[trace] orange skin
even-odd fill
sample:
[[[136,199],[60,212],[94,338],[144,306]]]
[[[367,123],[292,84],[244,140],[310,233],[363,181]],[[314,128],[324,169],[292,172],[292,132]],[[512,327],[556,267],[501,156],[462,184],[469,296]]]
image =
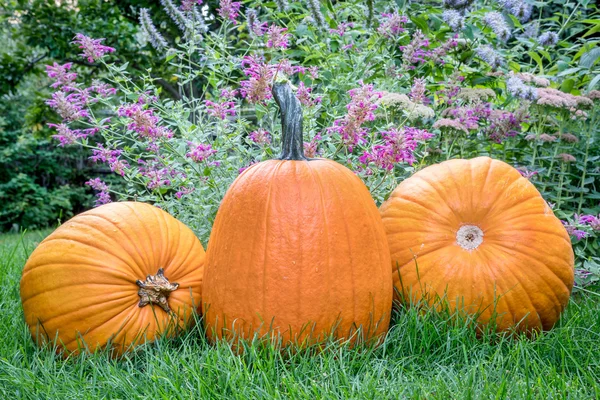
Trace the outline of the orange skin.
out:
[[[92,351],[106,347],[109,339],[116,355],[145,340],[150,341],[167,329],[169,334],[174,333],[176,325],[182,328],[191,325],[193,311],[201,304],[201,289],[205,253],[201,244],[191,230],[164,211],[148,204],[129,202],[107,204],[78,215],[66,222],[39,244],[26,263],[21,280],[21,297],[26,321],[34,339],[43,342],[57,338],[58,350],[77,353],[82,345]],[[180,287],[169,295],[168,303],[173,313],[172,317],[161,308],[152,304],[140,307],[137,280],[145,280],[147,275],[155,275],[161,266],[168,281],[179,283]]]
[[[212,341],[221,337],[251,339],[255,336],[280,339],[283,344],[311,344],[320,341],[330,334],[339,339],[362,340],[380,336],[388,330],[393,294],[389,252],[382,223],[375,204],[363,182],[348,169],[337,163],[326,159],[316,159],[308,161],[292,161],[272,160],[257,164],[242,173],[231,186],[221,204],[211,234],[204,279],[203,311],[207,334]],[[355,336],[357,326],[362,328],[362,337]]]
[[[402,182],[380,208],[390,247],[395,287],[406,301],[427,300],[431,305],[435,300],[435,296],[444,297],[451,310],[461,310],[478,315],[477,320],[480,326],[495,322],[497,331],[529,332],[551,329],[568,303],[574,279],[574,257],[569,235],[532,183],[522,177],[518,171],[506,163],[485,157],[469,160],[451,160],[424,169]],[[468,250],[460,246],[457,240],[457,232],[464,224],[479,227],[483,233],[483,240],[477,248]]]

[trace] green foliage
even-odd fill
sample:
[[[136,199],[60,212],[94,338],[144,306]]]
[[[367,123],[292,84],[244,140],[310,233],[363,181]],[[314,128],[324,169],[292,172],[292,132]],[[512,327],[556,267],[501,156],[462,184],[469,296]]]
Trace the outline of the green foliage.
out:
[[[155,53],[138,51],[143,38],[138,35],[137,16],[132,13],[131,5],[157,7],[151,2],[111,2],[95,0],[78,1],[75,8],[71,2],[25,1],[4,1],[0,6],[0,35],[2,42],[0,49],[0,203],[0,229],[44,227],[65,219],[92,206],[90,191],[83,183],[93,174],[106,174],[107,170],[99,169],[88,162],[89,151],[85,149],[57,147],[47,123],[57,122],[57,118],[51,113],[44,101],[51,96],[50,83],[45,74],[45,65],[57,60],[70,60],[76,64],[74,68],[82,80],[88,83],[104,74],[99,67],[79,59],[80,50],[70,44],[76,33],[83,32],[99,37],[106,37],[110,45],[118,42],[121,56],[135,59],[130,68],[146,69],[153,66]]]

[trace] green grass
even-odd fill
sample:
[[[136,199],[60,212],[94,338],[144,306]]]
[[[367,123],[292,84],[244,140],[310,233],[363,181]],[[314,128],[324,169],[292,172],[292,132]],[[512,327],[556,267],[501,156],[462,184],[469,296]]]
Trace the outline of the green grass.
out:
[[[84,355],[63,360],[49,350],[35,347],[24,324],[19,297],[19,279],[26,258],[47,232],[34,232],[23,235],[0,235],[0,399],[101,399],[128,399],[283,398],[303,399],[330,398],[379,399],[383,398],[496,399],[539,398],[600,398],[600,296],[592,291],[576,293],[560,322],[553,330],[533,339],[511,339],[492,335],[479,339],[466,323],[451,323],[449,317],[431,312],[418,312],[412,309],[394,312],[393,325],[384,344],[380,347],[351,349],[342,345],[332,344],[322,352],[311,349],[294,353],[257,345],[251,345],[242,356],[233,354],[226,343],[209,345],[198,326],[182,337],[149,344],[120,360],[113,360],[106,354]]]

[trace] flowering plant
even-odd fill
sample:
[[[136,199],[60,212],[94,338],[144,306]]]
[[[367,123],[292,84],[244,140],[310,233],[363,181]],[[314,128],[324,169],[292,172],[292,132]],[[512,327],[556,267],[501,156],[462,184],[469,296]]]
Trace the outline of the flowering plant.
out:
[[[550,18],[531,20],[535,7],[526,2],[500,1],[491,6],[469,1],[445,1],[443,10],[412,1],[401,9],[392,8],[389,2],[359,1],[342,2],[326,9],[317,1],[268,3],[221,0],[216,10],[199,9],[198,2],[162,0],[163,8],[180,30],[178,44],[173,44],[155,27],[149,10],[140,10],[140,26],[154,51],[161,53],[176,73],[160,78],[176,83],[176,93],[165,93],[154,76],[129,76],[126,65],[109,61],[119,51],[79,33],[74,40],[86,60],[103,64],[108,78],[85,88],[79,84],[72,63],[48,65],[48,74],[56,91],[48,103],[64,120],[54,125],[59,146],[78,144],[92,149],[91,161],[104,164],[124,180],[124,190],[112,189],[96,176],[87,183],[98,192],[97,205],[117,196],[152,202],[182,219],[206,242],[220,200],[231,183],[248,165],[277,156],[281,133],[270,87],[276,79],[291,80],[304,109],[305,153],[310,157],[328,157],[346,165],[365,181],[377,202],[383,201],[398,182],[424,166],[453,157],[488,155],[510,162],[539,187],[562,219],[571,218],[577,212],[599,212],[597,200],[585,194],[597,192],[590,178],[600,173],[590,168],[597,142],[598,91],[594,91],[590,76],[581,73],[577,81],[565,73],[564,62],[587,45],[549,52],[572,26],[558,24]]]

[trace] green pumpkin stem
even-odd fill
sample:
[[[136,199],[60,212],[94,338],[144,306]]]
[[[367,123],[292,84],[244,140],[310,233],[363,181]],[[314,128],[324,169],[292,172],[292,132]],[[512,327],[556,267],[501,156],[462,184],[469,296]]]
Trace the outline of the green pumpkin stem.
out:
[[[282,151],[279,159],[284,160],[307,160],[304,154],[303,145],[303,126],[302,128],[303,118],[301,104],[295,95],[289,83],[284,83],[278,82],[273,85],[272,92],[275,100],[280,108],[282,131]]]

